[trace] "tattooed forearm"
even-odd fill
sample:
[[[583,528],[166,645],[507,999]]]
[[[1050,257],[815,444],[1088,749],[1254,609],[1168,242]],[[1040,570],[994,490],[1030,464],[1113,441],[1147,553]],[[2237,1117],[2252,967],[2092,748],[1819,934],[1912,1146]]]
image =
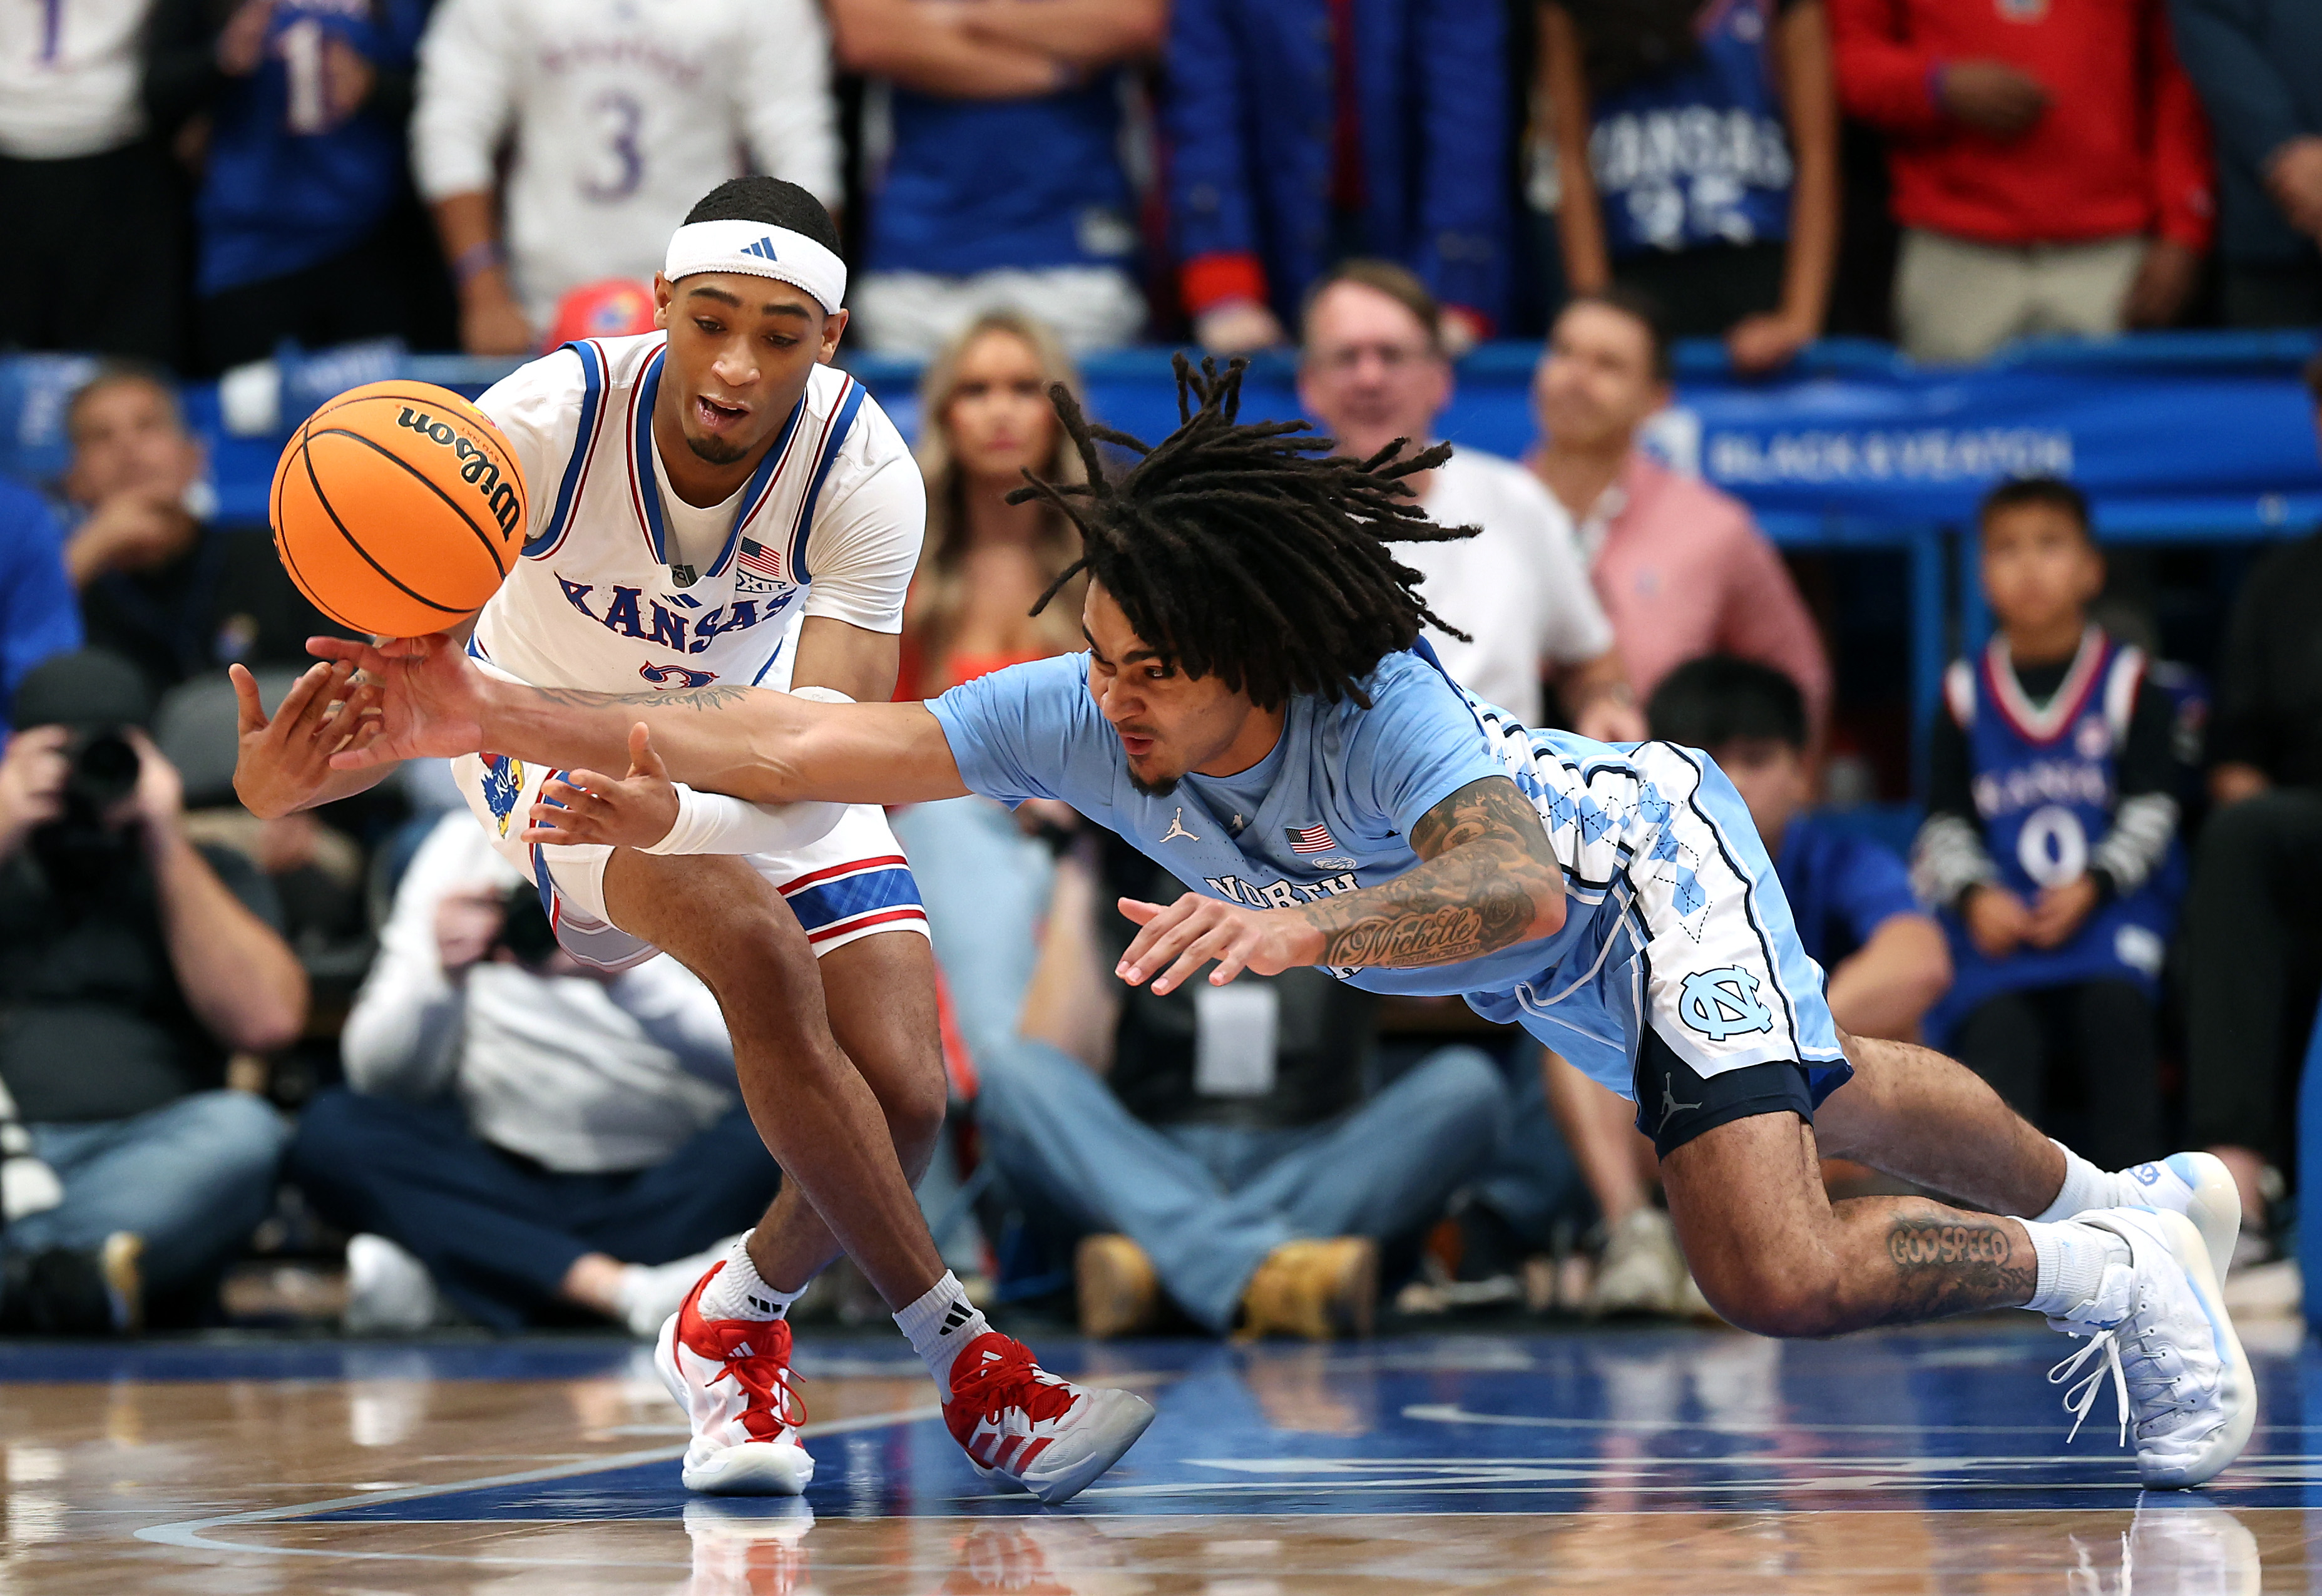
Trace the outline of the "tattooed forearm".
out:
[[[554,688],[533,687],[527,690],[543,704],[562,707],[589,708],[624,706],[666,706],[684,708],[714,709],[744,700],[755,689],[741,684],[716,684],[700,688],[615,694]]]
[[[1422,862],[1416,869],[1383,886],[1321,900],[1300,911],[1325,935],[1323,962],[1333,965],[1410,967],[1460,962],[1553,931],[1561,924],[1562,879],[1538,816],[1511,780],[1489,777],[1463,788],[1438,805],[1412,826],[1411,843]]]
[[[1883,1322],[1913,1321],[2024,1303],[2030,1299],[2036,1282],[2036,1266],[2028,1245],[1999,1220],[1935,1208],[1931,1203],[1924,1213],[1899,1212],[1889,1219],[1885,1238],[1886,1251],[1896,1273],[1895,1295]]]

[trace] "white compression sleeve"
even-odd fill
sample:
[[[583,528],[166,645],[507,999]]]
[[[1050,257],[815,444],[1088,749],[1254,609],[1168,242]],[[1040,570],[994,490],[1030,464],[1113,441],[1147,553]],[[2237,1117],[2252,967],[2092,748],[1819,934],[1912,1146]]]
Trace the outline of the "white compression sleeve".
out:
[[[668,834],[659,842],[639,851],[658,855],[791,853],[817,843],[836,825],[847,806],[827,803],[760,805],[722,794],[698,792],[682,783],[674,783],[680,802],[678,816]]]
[[[788,853],[818,843],[834,828],[848,806],[833,803],[809,802],[763,806],[722,794],[698,792],[682,782],[673,783],[680,800],[679,814],[669,833],[658,843],[639,851],[653,854],[677,855],[719,853]],[[854,699],[834,689],[811,686],[796,689],[793,696],[823,702],[853,703]]]

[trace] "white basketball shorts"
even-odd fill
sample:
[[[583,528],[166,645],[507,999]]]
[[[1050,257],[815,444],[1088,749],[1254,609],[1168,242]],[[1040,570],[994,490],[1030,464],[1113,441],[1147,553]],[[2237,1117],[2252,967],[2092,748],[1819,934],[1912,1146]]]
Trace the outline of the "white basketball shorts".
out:
[[[577,959],[607,971],[626,970],[654,955],[655,947],[612,925],[602,891],[610,845],[545,845],[526,843],[521,836],[542,784],[562,772],[508,758],[466,755],[452,761],[455,781],[498,851],[536,883],[559,944]],[[863,937],[891,930],[928,934],[926,915],[906,860],[879,806],[851,806],[827,835],[792,853],[741,855],[784,896],[818,957]]]

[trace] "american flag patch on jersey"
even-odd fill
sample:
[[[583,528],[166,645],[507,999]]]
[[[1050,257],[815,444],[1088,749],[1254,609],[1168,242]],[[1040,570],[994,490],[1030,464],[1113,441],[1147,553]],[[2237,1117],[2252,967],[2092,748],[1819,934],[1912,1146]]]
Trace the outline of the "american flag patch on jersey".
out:
[[[1339,846],[1324,824],[1318,824],[1305,828],[1284,828],[1292,853],[1301,854],[1317,854],[1335,851]]]
[[[740,541],[736,563],[736,588],[745,592],[768,592],[782,585],[784,578],[780,552],[746,537]]]

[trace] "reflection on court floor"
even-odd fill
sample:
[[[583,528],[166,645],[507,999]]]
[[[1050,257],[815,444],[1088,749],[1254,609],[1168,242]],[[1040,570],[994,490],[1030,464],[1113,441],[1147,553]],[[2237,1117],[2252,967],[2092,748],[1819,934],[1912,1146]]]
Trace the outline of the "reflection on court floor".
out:
[[[2026,1319],[1805,1344],[1687,1329],[1397,1339],[1356,1347],[1230,1347],[1191,1342],[1041,1347],[1052,1367],[1147,1391],[1161,1416],[1125,1464],[1062,1511],[989,1492],[937,1420],[931,1389],[900,1342],[827,1342],[800,1354],[818,1475],[803,1501],[714,1501],[687,1496],[675,1477],[683,1429],[638,1352],[590,1341],[399,1346],[308,1344],[0,1350],[0,1457],[5,1466],[0,1591],[668,1591],[690,1596],[909,1591],[1129,1591],[1248,1596],[1341,1591],[1900,1591],[2224,1592],[2308,1588],[2308,1521],[2322,1492],[2305,1406],[2322,1373],[2285,1325],[2272,1353],[2252,1345],[2265,1407],[2247,1456],[2202,1493],[2144,1493],[2101,1411],[2071,1446],[2047,1368],[2068,1345]]]

